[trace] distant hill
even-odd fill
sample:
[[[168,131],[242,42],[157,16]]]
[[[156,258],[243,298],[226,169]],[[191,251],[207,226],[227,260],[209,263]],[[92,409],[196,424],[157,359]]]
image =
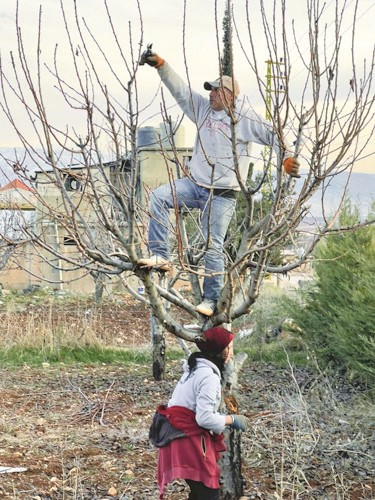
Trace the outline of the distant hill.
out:
[[[351,200],[359,205],[363,217],[367,216],[371,203],[375,198],[375,174],[363,173],[353,173],[349,182],[348,193]],[[17,177],[11,165],[16,162],[17,158],[20,160],[24,158],[26,152],[21,148],[0,148],[0,188]],[[325,198],[326,216],[331,213],[338,207],[345,185],[348,175],[344,173],[339,176],[335,177],[325,191]],[[311,206],[311,214],[316,217],[321,217],[320,199],[322,192],[320,189],[312,198],[309,202]],[[32,160],[26,158],[29,172],[32,173],[35,169],[40,169],[43,162],[38,166],[34,164]],[[302,178],[297,182],[296,187],[297,192],[304,179],[302,174]]]
[[[0,188],[7,184],[14,179],[18,177],[16,171],[12,166],[18,162],[21,163],[25,160],[28,167],[28,171],[31,173],[37,169],[37,167],[35,164],[28,156],[25,152],[24,148],[0,148]]]
[[[0,187],[17,177],[17,168],[12,168],[15,164],[20,163],[27,166],[27,170],[29,175],[37,170],[50,169],[50,167],[44,159],[43,151],[40,149],[35,149],[34,159],[27,153],[26,153],[24,148],[0,148]],[[72,164],[72,154],[65,152],[59,156],[59,164],[65,167]],[[25,179],[21,179],[25,182]]]
[[[358,205],[360,209],[362,217],[366,218],[370,209],[372,202],[375,201],[375,174],[365,173],[353,173],[350,178],[348,185],[348,196],[354,204]],[[330,215],[339,206],[345,187],[347,180],[347,174],[343,173],[333,179],[325,191],[325,207],[326,215]],[[310,199],[311,208],[311,212],[317,216],[321,215],[321,199],[322,191],[321,189]]]

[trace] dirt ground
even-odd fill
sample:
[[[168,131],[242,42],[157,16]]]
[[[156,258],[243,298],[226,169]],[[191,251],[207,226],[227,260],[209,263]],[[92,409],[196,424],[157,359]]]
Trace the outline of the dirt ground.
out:
[[[181,372],[181,361],[168,362],[166,381],[158,382],[152,380],[150,367],[129,364],[125,366],[94,365],[78,367],[45,365],[37,369],[25,366],[15,370],[0,368],[0,467],[21,468],[26,470],[0,474],[0,497],[24,500],[71,499],[157,499],[156,471],[157,453],[148,442],[148,429],[156,406],[167,400]],[[270,365],[246,363],[241,373],[238,395],[241,411],[251,417],[252,428],[242,436],[244,493],[248,499],[375,499],[375,451],[373,407],[364,405],[362,397],[363,388],[350,386],[338,376],[333,380],[306,369],[280,369]],[[127,307],[109,308],[101,311],[103,335],[110,329],[118,345],[125,347],[147,346],[149,342],[148,311],[142,304],[128,303]],[[177,481],[168,487],[166,500],[187,499],[184,481]],[[72,320],[83,312],[73,309],[66,314]]]

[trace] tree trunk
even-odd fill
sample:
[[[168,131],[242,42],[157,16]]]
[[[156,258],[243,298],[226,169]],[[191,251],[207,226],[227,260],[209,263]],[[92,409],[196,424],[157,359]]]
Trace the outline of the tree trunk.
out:
[[[95,286],[95,302],[98,306],[102,303],[104,291],[105,287],[106,277],[103,273],[97,272],[93,272],[91,273],[90,273],[94,280]]]
[[[221,500],[235,500],[243,496],[243,488],[244,482],[242,474],[241,447],[241,432],[232,430],[226,430],[225,435],[228,451],[224,454],[220,464],[221,474],[221,478],[223,482],[221,489]]]
[[[166,346],[164,330],[157,318],[151,313],[151,340],[153,357],[152,368],[152,372],[154,380],[160,381],[165,379],[165,356]]]
[[[220,465],[222,485],[221,490],[221,500],[235,500],[243,496],[243,490],[244,482],[242,474],[241,439],[241,432],[229,429],[224,431],[228,451],[224,453],[219,465]],[[237,385],[238,377],[238,373],[247,357],[245,353],[240,353],[226,365],[223,376],[223,412],[230,414],[239,414],[238,405],[234,393]]]

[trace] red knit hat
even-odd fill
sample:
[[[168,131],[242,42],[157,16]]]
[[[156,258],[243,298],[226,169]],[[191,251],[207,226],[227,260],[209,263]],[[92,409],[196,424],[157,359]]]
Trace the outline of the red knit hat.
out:
[[[234,335],[230,332],[224,328],[220,327],[214,327],[204,331],[202,335],[203,339],[197,339],[195,342],[200,351],[206,353],[218,354],[224,350],[230,343],[234,339]]]

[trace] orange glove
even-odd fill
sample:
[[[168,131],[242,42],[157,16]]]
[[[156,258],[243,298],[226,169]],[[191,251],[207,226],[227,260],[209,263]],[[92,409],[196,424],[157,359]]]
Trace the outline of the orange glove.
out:
[[[300,178],[299,171],[300,164],[298,160],[296,158],[292,157],[288,157],[288,158],[284,160],[283,165],[285,173],[295,178]]]
[[[149,44],[146,51],[143,52],[140,60],[139,65],[142,65],[147,64],[157,69],[158,68],[162,66],[164,63],[166,61],[157,54],[152,51],[152,44]]]

